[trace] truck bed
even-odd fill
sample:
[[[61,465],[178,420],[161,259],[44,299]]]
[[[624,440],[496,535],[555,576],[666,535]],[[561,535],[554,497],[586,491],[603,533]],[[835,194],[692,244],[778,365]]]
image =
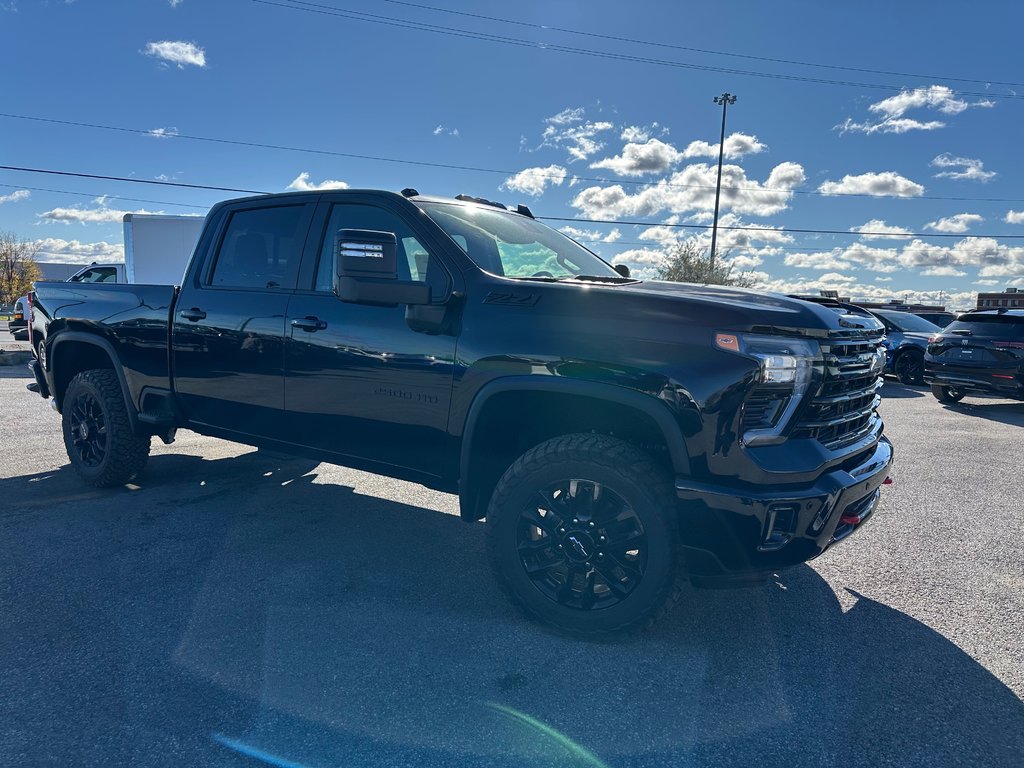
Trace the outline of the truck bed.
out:
[[[33,344],[47,343],[45,355],[52,357],[58,355],[63,344],[74,341],[77,334],[85,332],[92,338],[98,336],[106,342],[122,367],[131,400],[138,407],[143,389],[147,387],[170,389],[169,339],[170,315],[177,289],[173,286],[102,283],[39,282],[35,285],[33,296]]]

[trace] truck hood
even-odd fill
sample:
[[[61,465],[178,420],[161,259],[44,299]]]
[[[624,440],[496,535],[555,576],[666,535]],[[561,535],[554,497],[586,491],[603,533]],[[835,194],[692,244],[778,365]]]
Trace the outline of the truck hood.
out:
[[[763,332],[785,332],[820,337],[839,331],[879,330],[883,327],[879,321],[866,313],[854,314],[845,309],[825,306],[775,293],[740,288],[660,281],[646,281],[633,284],[625,284],[612,289],[617,292],[630,293],[649,302],[671,301],[683,312],[699,322],[704,317],[716,317],[716,325],[723,330],[749,330]]]

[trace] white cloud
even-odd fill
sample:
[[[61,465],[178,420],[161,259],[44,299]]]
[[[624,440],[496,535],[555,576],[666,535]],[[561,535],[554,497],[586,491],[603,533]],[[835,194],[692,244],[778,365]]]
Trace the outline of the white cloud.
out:
[[[1024,224],[1024,211],[1018,211],[1008,210],[1004,218],[1004,222],[1011,224]]]
[[[851,232],[859,232],[863,240],[888,239],[909,239],[912,233],[908,230],[899,226],[889,225],[883,220],[877,219],[872,219],[864,224],[850,229]],[[877,234],[864,234],[866,233],[879,233]]]
[[[713,209],[717,168],[709,164],[700,163],[688,166],[634,193],[628,193],[618,184],[605,187],[594,186],[581,190],[570,204],[591,218],[620,218],[626,216],[652,216],[664,211],[680,213]],[[737,165],[724,165],[722,173],[722,208],[741,214],[768,216],[786,209],[793,195],[792,190],[805,181],[804,169],[797,163],[786,162],[775,167],[763,184],[747,178],[745,170]]]
[[[183,1],[184,0],[168,0],[169,5],[173,8],[175,8],[179,6]]]
[[[878,276],[874,278],[875,282],[892,282],[893,278],[888,276],[886,277]]]
[[[204,49],[191,42],[177,41],[148,42],[144,53],[169,63],[177,65],[179,69],[184,69],[187,64],[201,68],[206,68],[206,57]]]
[[[21,200],[27,199],[31,196],[31,192],[28,190],[17,190],[13,192],[5,195],[0,195],[0,204],[11,202],[17,202]]]
[[[820,185],[819,191],[828,195],[851,194],[857,194],[874,196],[915,197],[922,195],[925,189],[922,185],[912,181],[901,175],[892,171],[878,173],[870,172],[858,175],[847,175],[839,182],[827,181]]]
[[[650,134],[648,128],[637,126],[627,126],[622,131],[620,136],[621,140],[632,143],[642,143],[648,141]]]
[[[923,276],[959,277],[965,276],[968,273],[951,266],[938,266],[936,267],[930,267],[923,270],[919,273]]]
[[[983,217],[977,214],[967,213],[962,213],[951,216],[938,219],[940,220],[927,223],[924,228],[945,233],[964,233],[973,225],[984,221]]]
[[[848,117],[844,122],[834,127],[842,134],[850,132],[861,132],[866,134],[885,133],[901,134],[914,130],[934,130],[945,127],[946,123],[939,121],[921,121],[909,118],[891,119],[879,123],[863,122],[857,122]]]
[[[766,150],[767,146],[760,142],[756,136],[740,133],[734,133],[726,137],[724,144],[724,156],[729,159],[734,159],[749,154],[757,154]],[[702,141],[692,141],[683,152],[681,156],[685,158],[708,157],[717,158],[719,153],[719,144]]]
[[[545,119],[546,127],[543,132],[541,146],[564,148],[569,154],[571,160],[585,160],[603,148],[604,143],[596,138],[599,134],[612,129],[614,124],[604,121],[585,121],[585,110],[581,107],[566,109],[556,115]]]
[[[349,186],[346,182],[338,180],[327,180],[317,183],[310,182],[310,173],[303,171],[284,189],[296,191],[313,191],[337,189],[347,189]]]
[[[981,279],[974,281],[974,284],[985,286],[993,286],[997,285],[1001,282],[996,279]]]
[[[571,226],[563,226],[559,231],[578,241],[588,243],[600,242],[601,243],[613,243],[617,241],[621,238],[621,233],[619,229],[615,228],[608,233],[604,233],[598,230],[586,230]]]
[[[163,211],[150,211],[143,209],[132,211],[115,209],[104,207],[87,209],[75,206],[70,208],[55,208],[37,215],[40,219],[68,224],[75,222],[84,224],[91,223],[121,223],[125,214],[130,213],[142,215],[163,214]]]
[[[591,164],[590,168],[596,169],[603,168],[611,170],[619,175],[636,176],[653,173],[664,173],[682,158],[683,154],[670,145],[657,139],[649,139],[644,144],[630,143],[625,145],[620,155],[604,159]]]
[[[968,180],[986,183],[998,174],[993,171],[985,171],[983,161],[976,159],[951,156],[948,152],[937,156],[930,162],[930,166],[944,168],[959,168],[963,170],[948,170],[935,174],[935,178],[948,178],[956,180]]]
[[[914,130],[934,130],[945,126],[944,122],[937,120],[922,121],[904,116],[910,111],[917,109],[926,109],[935,110],[945,115],[956,115],[972,107],[990,108],[996,104],[990,100],[982,100],[970,102],[957,97],[949,87],[938,85],[902,90],[900,93],[872,104],[867,109],[879,118],[876,122],[869,120],[858,122],[850,118],[835,127],[842,133],[851,132],[861,132],[866,134],[883,133],[899,134]]]
[[[157,138],[169,138],[177,136],[179,132],[176,127],[169,127],[165,128],[164,127],[149,130],[148,135]]]
[[[441,124],[439,124],[433,129],[432,133],[436,136],[444,134],[455,137],[459,137],[460,133],[458,128],[448,128]]]
[[[84,243],[77,240],[67,240],[56,238],[46,238],[34,241],[34,245],[38,247],[37,260],[41,262],[52,262],[82,264],[88,264],[94,261],[104,262],[123,261],[123,245],[104,242]]]
[[[564,167],[557,165],[551,165],[546,167],[537,167],[527,168],[506,179],[502,187],[509,190],[533,196],[537,196],[543,193],[548,186],[559,186],[564,182],[568,172]]]
[[[795,253],[787,255],[784,259],[784,265],[800,269],[832,270],[845,269],[851,266],[849,262],[842,260],[833,252],[818,252],[814,253]]]
[[[757,287],[763,290],[790,294],[817,295],[820,290],[839,290],[843,296],[849,296],[855,301],[888,301],[892,299],[908,299],[912,301],[926,303],[943,303],[951,307],[963,308],[975,306],[977,293],[972,291],[951,293],[937,289],[933,291],[921,291],[914,288],[895,288],[890,285],[867,284],[848,281],[848,276],[839,275],[837,280],[834,275],[826,275],[813,279],[798,278],[794,280],[774,279],[764,273],[754,273],[759,279]]]

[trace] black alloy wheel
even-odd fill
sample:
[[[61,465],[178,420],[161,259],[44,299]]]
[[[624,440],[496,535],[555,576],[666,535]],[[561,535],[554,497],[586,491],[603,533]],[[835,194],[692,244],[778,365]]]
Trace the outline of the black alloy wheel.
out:
[[[924,357],[922,353],[914,351],[904,351],[896,358],[894,366],[894,371],[900,382],[907,385],[914,384],[922,384],[924,381]]]
[[[620,495],[595,481],[583,479],[568,479],[550,485],[536,494],[521,512],[516,541],[521,563],[536,588],[549,599],[561,605],[578,610],[598,610],[615,605],[630,595],[642,581],[646,567],[648,546],[644,527],[633,509]]]
[[[91,468],[100,466],[107,454],[108,442],[107,419],[100,401],[91,391],[79,391],[71,405],[69,416],[71,440],[78,459],[83,466]]]

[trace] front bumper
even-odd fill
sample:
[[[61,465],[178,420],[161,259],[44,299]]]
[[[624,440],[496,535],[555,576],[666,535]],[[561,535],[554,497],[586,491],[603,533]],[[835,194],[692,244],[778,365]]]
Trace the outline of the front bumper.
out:
[[[890,476],[894,458],[893,447],[884,435],[869,452],[858,457],[852,466],[841,467],[827,473],[809,487],[751,491],[697,482],[681,477],[676,482],[683,542],[691,576],[709,578],[761,574],[805,562],[822,554],[828,547],[850,535],[871,516],[879,502],[881,487]]]

